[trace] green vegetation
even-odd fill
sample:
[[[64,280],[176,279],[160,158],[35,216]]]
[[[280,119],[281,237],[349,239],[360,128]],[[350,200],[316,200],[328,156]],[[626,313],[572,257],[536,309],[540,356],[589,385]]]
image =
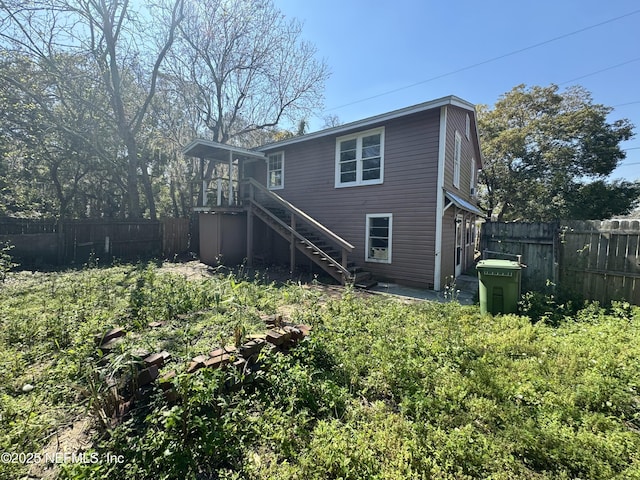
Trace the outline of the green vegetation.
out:
[[[192,281],[150,266],[121,266],[50,274],[11,273],[0,291],[0,452],[42,452],[54,431],[90,413],[95,426],[91,453],[121,455],[124,463],[63,463],[59,473],[62,478],[225,478],[281,479],[530,478],[640,478],[640,308],[615,303],[609,311],[590,303],[569,318],[533,321],[513,315],[481,318],[477,307],[427,302],[408,304],[380,296],[361,295],[347,290],[340,298],[332,298],[319,289],[293,284],[281,286],[227,276]],[[163,368],[183,371],[188,358],[233,341],[234,333],[264,330],[259,315],[285,310],[297,321],[313,325],[312,335],[287,355],[264,351],[262,369],[249,377],[235,370],[201,370],[191,376],[180,372],[174,381],[182,399],[170,405],[159,391],[137,404],[119,425],[109,421],[109,403],[104,381],[115,369],[123,376],[140,351],[170,350],[174,360]],[[112,362],[101,367],[92,335],[119,324],[129,331]],[[16,463],[1,463],[0,478],[25,476],[28,466]],[[166,321],[163,327],[148,328],[151,321]]]

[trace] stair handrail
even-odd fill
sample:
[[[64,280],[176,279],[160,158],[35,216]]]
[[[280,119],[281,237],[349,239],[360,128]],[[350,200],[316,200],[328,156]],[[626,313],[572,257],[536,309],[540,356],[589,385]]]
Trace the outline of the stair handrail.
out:
[[[273,192],[252,178],[248,179],[250,185],[257,188],[271,198],[291,212],[303,219],[304,221],[320,231],[331,239],[341,247],[351,253],[355,247],[313,218],[283,198]],[[253,195],[251,195],[251,200],[254,200]]]
[[[348,269],[339,262],[294,229],[283,221],[253,198],[248,200],[261,211],[268,216],[282,227],[295,236],[299,240],[321,253],[328,262],[341,272],[341,273],[347,280],[351,279],[351,274]]]

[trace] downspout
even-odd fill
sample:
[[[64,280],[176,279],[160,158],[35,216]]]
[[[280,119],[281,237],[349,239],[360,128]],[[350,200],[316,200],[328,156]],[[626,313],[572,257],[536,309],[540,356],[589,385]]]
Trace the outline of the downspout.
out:
[[[435,240],[434,271],[434,290],[440,291],[441,287],[442,251],[443,218],[444,212],[444,174],[446,146],[447,105],[441,107],[440,118],[437,179],[436,198]]]

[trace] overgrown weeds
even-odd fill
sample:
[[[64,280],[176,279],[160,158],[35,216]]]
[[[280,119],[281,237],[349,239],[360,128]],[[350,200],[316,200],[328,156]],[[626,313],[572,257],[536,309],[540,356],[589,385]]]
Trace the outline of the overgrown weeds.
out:
[[[640,308],[616,302],[607,310],[596,304],[582,305],[572,314],[546,302],[539,310],[552,316],[535,323],[527,316],[480,316],[477,306],[462,306],[455,302],[404,304],[385,297],[363,296],[347,288],[341,298],[322,298],[319,292],[297,284],[281,286],[226,274],[192,282],[149,265],[125,266],[52,274],[20,273],[0,291],[0,450],[19,452],[40,452],[49,434],[75,416],[89,414],[102,425],[94,437],[93,452],[121,456],[125,463],[60,464],[61,478],[226,478],[230,479],[421,478],[550,478],[635,478],[640,476]],[[220,345],[238,343],[245,335],[264,329],[259,315],[278,311],[286,304],[295,320],[313,325],[313,335],[286,355],[263,350],[260,370],[252,374],[238,370],[201,370],[188,376],[183,369],[188,359]],[[136,352],[170,350],[178,376],[173,380],[180,400],[170,404],[158,389],[114,425],[114,397],[126,393],[123,385],[109,379],[126,378],[128,369],[136,367]],[[110,362],[101,365],[92,335],[121,324],[129,332]],[[0,475],[8,478],[25,475],[26,465],[1,464]],[[25,394],[21,389],[27,382],[35,387]],[[151,329],[148,324],[161,321],[162,325]]]

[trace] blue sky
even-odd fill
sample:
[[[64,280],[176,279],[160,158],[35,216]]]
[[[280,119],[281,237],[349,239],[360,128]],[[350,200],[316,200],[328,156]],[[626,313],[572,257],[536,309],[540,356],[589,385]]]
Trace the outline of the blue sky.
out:
[[[563,88],[580,84],[592,93],[594,102],[616,107],[609,120],[628,118],[636,127],[636,137],[623,144],[628,156],[611,178],[640,179],[640,4],[635,0],[543,0],[528,2],[497,0],[448,2],[428,0],[274,0],[285,16],[299,18],[304,24],[303,37],[316,45],[319,56],[325,59],[332,73],[326,85],[325,110],[319,117],[310,119],[311,130],[318,130],[323,124],[322,115],[337,115],[343,123],[452,94],[476,104],[494,105],[499,96],[519,84],[534,85],[558,84]]]

